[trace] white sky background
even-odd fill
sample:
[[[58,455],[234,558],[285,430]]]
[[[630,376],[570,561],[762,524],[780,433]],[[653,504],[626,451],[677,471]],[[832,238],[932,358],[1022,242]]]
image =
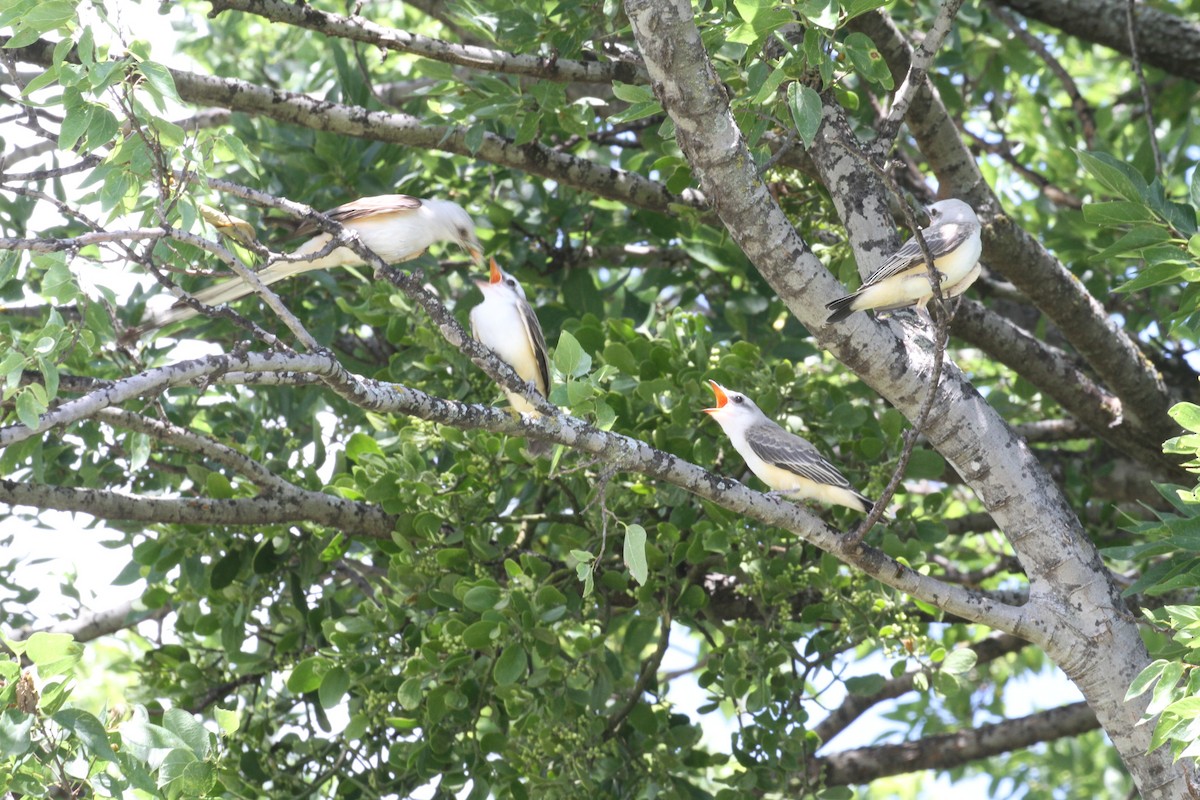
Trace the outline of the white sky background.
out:
[[[101,542],[120,539],[122,535],[92,524],[88,515],[48,511],[40,516],[41,527],[12,515],[0,517],[0,540],[12,534],[14,541],[6,557],[20,557],[28,567],[22,573],[35,577],[40,596],[30,605],[42,624],[75,612],[76,602],[60,594],[60,583],[68,578],[80,593],[84,610],[103,610],[139,596],[144,588],[141,582],[119,588],[111,583],[130,560],[129,548],[107,549]],[[120,0],[107,3],[114,20],[137,38],[154,43],[154,59],[174,67],[194,68],[195,64],[171,51],[177,38],[168,17],[159,13],[160,3]],[[1009,712],[1014,717],[1080,700],[1079,691],[1056,669],[1049,674],[1023,677],[1010,682],[1005,696]],[[697,685],[695,672],[677,677],[671,684],[669,700],[704,728],[704,743],[715,752],[730,752],[730,736],[736,729],[736,723],[717,713],[700,716],[694,710],[707,702],[706,693]],[[866,715],[834,741],[833,751],[879,743],[881,736],[897,727],[881,716],[891,705],[885,704]],[[115,271],[112,264],[100,268],[78,259],[71,265],[86,287],[91,283],[106,285],[121,294],[130,292],[133,281],[151,279]],[[661,669],[666,672],[684,670],[695,663],[699,645],[677,626]],[[954,784],[940,778],[926,787],[923,797],[947,797],[952,790],[958,800],[972,800],[989,797],[985,778]],[[891,664],[877,656],[852,665],[847,675],[886,674]],[[824,694],[821,701],[828,706],[838,701],[837,689]],[[167,5],[175,18],[187,17],[179,6]],[[823,718],[825,712],[812,707],[813,721]],[[885,741],[901,741],[901,736],[885,736]],[[177,117],[186,117],[189,110],[181,109]],[[10,144],[31,144],[10,138]],[[886,796],[877,790],[872,796]]]

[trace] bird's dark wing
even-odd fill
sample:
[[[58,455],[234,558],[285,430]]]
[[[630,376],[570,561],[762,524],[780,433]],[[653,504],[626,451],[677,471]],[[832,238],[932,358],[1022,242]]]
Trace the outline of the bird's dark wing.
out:
[[[411,212],[422,205],[422,199],[402,194],[391,194],[360,198],[325,212],[327,216],[343,224],[361,218],[382,214]],[[312,221],[306,221],[297,229],[296,234],[312,233],[320,229]]]
[[[747,430],[746,439],[754,453],[768,463],[794,473],[815,483],[853,490],[848,480],[808,442],[802,438],[776,426],[757,425]]]
[[[532,307],[528,302],[521,302],[519,305],[521,317],[528,340],[533,347],[538,367],[538,373],[537,388],[544,397],[548,398],[550,389],[550,380],[547,347],[540,324]]]
[[[952,252],[964,243],[972,235],[974,228],[969,224],[950,222],[923,230],[922,234],[931,253],[935,259],[941,254]],[[924,258],[915,236],[907,241],[864,281],[863,286],[874,284],[924,263]]]

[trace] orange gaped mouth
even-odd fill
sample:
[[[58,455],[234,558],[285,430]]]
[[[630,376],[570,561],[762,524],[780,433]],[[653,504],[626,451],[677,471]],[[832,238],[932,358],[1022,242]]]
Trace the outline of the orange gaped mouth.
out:
[[[494,257],[495,256],[489,258],[490,270],[490,275],[489,282],[492,284],[496,284],[502,282],[502,274]]]
[[[704,413],[711,414],[718,412],[728,403],[728,397],[723,387],[715,381],[709,380],[710,386],[715,395],[716,407],[702,409]]]

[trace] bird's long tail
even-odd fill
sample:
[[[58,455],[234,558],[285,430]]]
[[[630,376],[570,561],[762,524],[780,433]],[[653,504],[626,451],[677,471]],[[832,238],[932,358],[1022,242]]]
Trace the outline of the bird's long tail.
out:
[[[857,309],[853,307],[853,303],[859,296],[861,292],[855,292],[836,299],[827,304],[826,308],[832,312],[827,319],[827,324],[831,324],[842,320],[854,313]]]
[[[203,305],[216,306],[232,302],[254,292],[254,287],[239,276],[193,293],[193,297]],[[182,303],[178,303],[162,312],[154,315],[143,324],[142,330],[150,330],[192,318],[199,313],[194,308]],[[303,262],[278,262],[257,273],[258,277],[266,286],[304,270],[296,268],[310,266]]]

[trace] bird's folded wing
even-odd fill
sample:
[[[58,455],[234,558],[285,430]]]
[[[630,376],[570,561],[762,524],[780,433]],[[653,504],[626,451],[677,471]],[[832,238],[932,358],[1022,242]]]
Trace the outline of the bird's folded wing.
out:
[[[531,305],[525,302],[519,303],[521,318],[527,339],[533,349],[538,369],[538,388],[544,398],[549,396],[550,382],[547,347],[540,324]]]
[[[411,212],[422,206],[422,199],[402,194],[392,194],[360,198],[325,212],[325,215],[343,224],[358,219],[383,214],[393,214]],[[313,221],[306,221],[297,229],[296,234],[310,233],[320,229]]]
[[[955,223],[948,223],[921,231],[931,254],[935,260],[940,256],[954,251],[972,236],[973,229],[970,225]],[[924,257],[917,240],[915,236],[907,241],[874,272],[864,282],[864,286],[876,283],[899,274],[916,266],[924,265]]]
[[[810,444],[801,438],[781,429],[771,429],[752,427],[746,433],[747,442],[756,455],[768,463],[820,484],[850,489],[850,482]]]

